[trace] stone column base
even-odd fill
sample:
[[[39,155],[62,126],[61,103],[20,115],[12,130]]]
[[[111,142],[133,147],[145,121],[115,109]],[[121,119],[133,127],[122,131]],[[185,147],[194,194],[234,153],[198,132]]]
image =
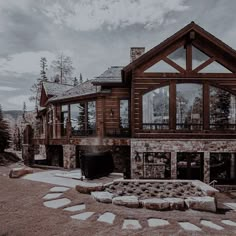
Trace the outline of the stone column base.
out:
[[[65,169],[69,169],[76,168],[76,146],[74,145],[63,145],[63,165]]]

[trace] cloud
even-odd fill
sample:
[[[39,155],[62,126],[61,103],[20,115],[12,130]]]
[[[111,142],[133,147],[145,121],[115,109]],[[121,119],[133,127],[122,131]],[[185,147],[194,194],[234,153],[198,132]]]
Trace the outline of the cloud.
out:
[[[5,104],[8,108],[12,109],[16,109],[20,110],[23,108],[23,104],[25,101],[27,108],[27,110],[30,110],[34,108],[34,103],[29,101],[29,96],[31,95],[17,95],[19,96],[14,96],[10,98],[7,100],[7,104]]]
[[[18,90],[19,88],[10,87],[6,86],[0,86],[0,91],[4,91],[9,92]]]
[[[79,31],[91,31],[106,28],[104,29],[114,30],[120,28],[126,28],[126,27],[138,24],[143,25],[145,28],[150,29],[156,28],[160,25],[164,23],[166,15],[171,12],[181,12],[187,10],[189,6],[185,6],[183,0],[129,0],[131,1],[123,0],[104,0],[88,1],[83,0],[76,2],[70,1],[63,4],[58,1],[44,10],[45,14],[53,20],[55,24],[62,25],[64,24],[73,29]],[[170,23],[175,19],[169,19]]]
[[[54,54],[48,51],[40,51],[36,52],[25,52],[11,55],[7,58],[1,58],[0,61],[0,67],[1,73],[5,74],[12,73],[20,74],[23,73],[28,73],[39,74],[40,68],[39,63],[40,65],[40,58],[42,57],[46,57],[49,63],[55,58]]]

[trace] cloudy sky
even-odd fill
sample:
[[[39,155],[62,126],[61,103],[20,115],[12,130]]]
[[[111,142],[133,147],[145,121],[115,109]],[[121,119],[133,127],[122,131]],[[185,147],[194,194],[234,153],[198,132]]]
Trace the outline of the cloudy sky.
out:
[[[117,0],[0,0],[0,102],[5,110],[22,109],[24,100],[27,104],[28,110],[33,109],[33,104],[29,103],[28,98],[31,94],[30,88],[39,75],[39,62],[41,57],[46,57],[49,65],[57,53],[63,52],[71,57],[75,68],[75,77],[82,73],[83,77],[91,79],[100,74],[111,65],[126,65],[129,61],[129,48],[133,46],[145,46],[147,51],[192,21],[195,22],[236,49],[236,16],[235,12],[236,0]]]

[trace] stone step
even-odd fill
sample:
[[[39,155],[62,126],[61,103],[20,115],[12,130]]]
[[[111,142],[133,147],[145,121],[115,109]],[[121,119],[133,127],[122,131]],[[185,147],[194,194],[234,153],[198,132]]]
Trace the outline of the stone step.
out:
[[[95,212],[86,212],[82,213],[74,215],[71,216],[72,219],[83,220],[83,221],[86,220],[92,216]]]
[[[84,204],[78,204],[80,205],[76,205],[69,207],[63,209],[63,210],[73,212],[84,210],[86,207],[86,205]]]
[[[201,228],[200,228],[197,226],[189,222],[179,222],[179,224],[184,230],[189,231],[202,231]]]
[[[211,221],[207,220],[201,220],[200,223],[205,226],[216,230],[222,230],[225,229],[221,226],[216,224]]]
[[[98,217],[97,221],[106,223],[110,224],[114,224],[113,223],[116,217],[116,215],[110,212],[107,212],[99,216],[99,219]]]
[[[53,208],[55,209],[68,205],[70,203],[72,203],[70,202],[72,201],[67,198],[61,198],[63,199],[59,199],[48,201],[47,201],[43,203],[44,205],[45,206],[49,208]]]
[[[125,219],[122,226],[122,229],[134,230],[141,229],[142,227],[139,222],[138,220],[134,219]]]

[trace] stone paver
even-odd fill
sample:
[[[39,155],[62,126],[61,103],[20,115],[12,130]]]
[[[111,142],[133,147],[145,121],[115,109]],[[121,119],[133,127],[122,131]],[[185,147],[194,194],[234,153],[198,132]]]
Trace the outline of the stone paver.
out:
[[[189,231],[202,231],[200,230],[202,229],[197,226],[189,222],[179,222],[179,224],[184,230]]]
[[[105,203],[111,203],[112,201],[113,194],[109,193],[110,192],[101,191],[99,192],[91,192],[91,194],[97,201]]]
[[[231,226],[235,226],[236,228],[236,222],[229,220],[222,220],[221,222],[224,224]]]
[[[76,215],[71,216],[72,219],[82,220],[86,220],[94,214],[96,212],[83,212],[85,213],[81,213]]]
[[[113,224],[113,223],[115,219],[116,215],[110,212],[107,212],[103,214],[97,219],[97,221],[102,222],[108,223],[109,224]]]
[[[80,205],[76,205],[69,207],[63,209],[63,210],[72,212],[84,210],[86,207],[86,205],[84,204],[78,204]]]
[[[224,205],[234,210],[236,210],[236,203],[224,203]]]
[[[52,188],[51,187],[50,192],[64,192],[70,189],[67,187],[61,187],[57,186]]]
[[[142,227],[139,222],[138,220],[134,219],[125,219],[122,226],[122,229],[131,229],[135,230],[137,229],[141,229]]]
[[[211,221],[205,220],[201,220],[200,223],[205,226],[216,230],[223,230],[224,228],[216,224]]]
[[[56,209],[69,204],[70,202],[71,204],[71,200],[70,200],[66,198],[62,198],[62,199],[53,200],[49,201],[47,201],[43,203],[44,205],[45,206],[49,208],[53,208]]]
[[[46,200],[54,199],[59,197],[64,193],[50,193],[46,195],[42,198]]]
[[[150,218],[149,220],[148,218],[148,225],[149,227],[153,227],[164,226],[169,225],[169,222],[166,220],[154,218]]]

